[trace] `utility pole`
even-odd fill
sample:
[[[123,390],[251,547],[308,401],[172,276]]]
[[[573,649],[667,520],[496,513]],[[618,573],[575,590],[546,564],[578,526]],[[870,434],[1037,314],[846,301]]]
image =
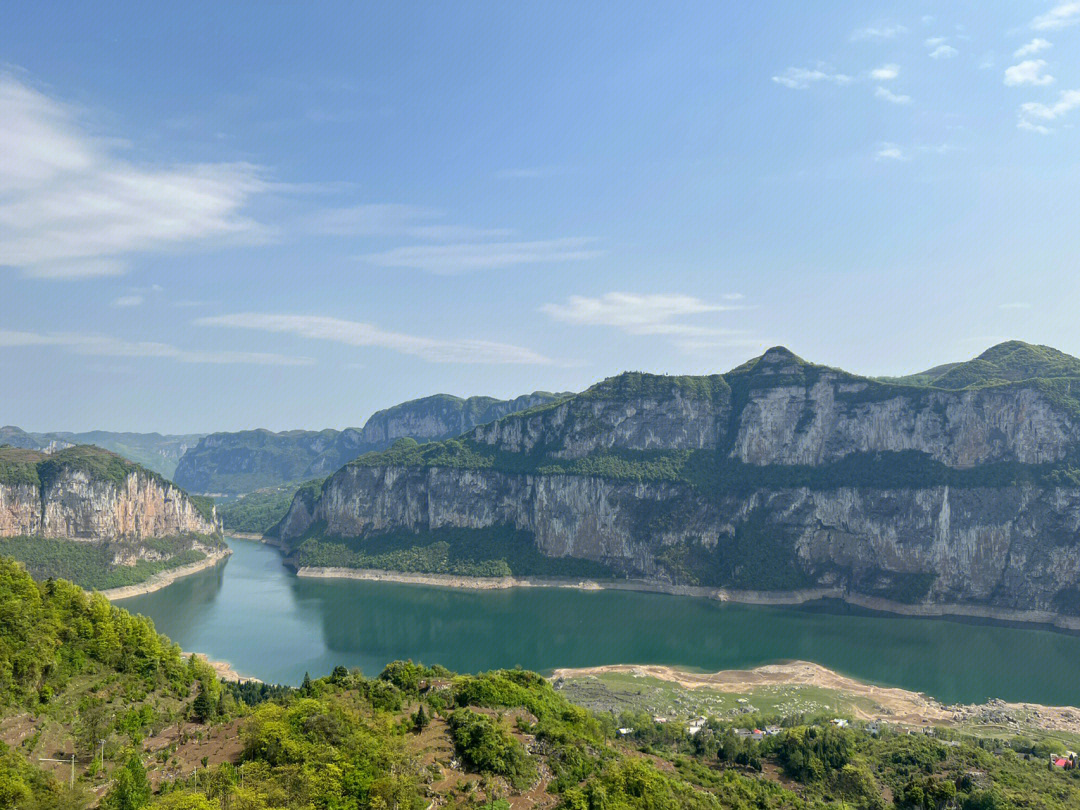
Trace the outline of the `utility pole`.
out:
[[[65,759],[39,758],[39,761],[44,761],[62,763],[70,762],[70,788],[73,790],[75,774],[75,756],[73,752],[69,759]]]
[[[106,741],[105,739],[100,739],[99,742],[101,746],[100,761],[100,766],[102,771],[104,771],[104,749]]]

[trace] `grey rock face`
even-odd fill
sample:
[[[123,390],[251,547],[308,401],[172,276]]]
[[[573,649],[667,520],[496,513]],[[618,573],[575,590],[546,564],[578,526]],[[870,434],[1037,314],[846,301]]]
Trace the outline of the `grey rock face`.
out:
[[[529,532],[543,554],[599,560],[618,572],[665,582],[769,590],[823,587],[906,602],[978,604],[1014,609],[1080,614],[1080,489],[1067,474],[1059,484],[1039,475],[1040,465],[1069,463],[1080,456],[1080,421],[1075,410],[1046,384],[1023,381],[954,390],[885,383],[806,363],[777,348],[727,375],[692,379],[628,375],[603,382],[580,395],[471,429],[460,438],[479,461],[436,464],[371,460],[346,466],[328,479],[320,496],[295,503],[278,530],[286,542],[318,524],[328,537],[365,537],[388,532],[505,526]],[[946,471],[965,471],[964,485],[942,485],[940,477],[883,487],[836,466],[849,459],[871,459],[885,474],[896,459],[913,459]],[[652,453],[674,462],[692,457],[726,469],[737,480],[622,474],[616,462],[645,463]],[[567,474],[565,465],[592,461],[598,473]],[[805,486],[785,471],[809,471]],[[996,481],[990,470],[1012,477]]]

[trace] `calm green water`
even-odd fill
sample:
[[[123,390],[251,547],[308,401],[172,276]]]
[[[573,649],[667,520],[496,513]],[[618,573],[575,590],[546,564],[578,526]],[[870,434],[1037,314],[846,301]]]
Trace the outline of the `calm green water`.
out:
[[[375,675],[389,660],[411,658],[465,672],[519,665],[535,670],[620,663],[658,663],[708,670],[743,668],[790,659],[806,659],[864,680],[922,691],[945,701],[974,702],[994,698],[1080,706],[1080,636],[1056,631],[947,620],[902,618],[834,606],[814,608],[778,608],[735,605],[682,597],[614,591],[586,592],[558,589],[525,589],[480,592],[395,584],[297,578],[282,566],[278,550],[257,543],[230,540],[234,554],[223,566],[183,579],[160,591],[122,601],[122,607],[152,617],[161,631],[186,648],[232,663],[238,671],[269,681],[299,683],[305,671],[323,675],[338,663]]]

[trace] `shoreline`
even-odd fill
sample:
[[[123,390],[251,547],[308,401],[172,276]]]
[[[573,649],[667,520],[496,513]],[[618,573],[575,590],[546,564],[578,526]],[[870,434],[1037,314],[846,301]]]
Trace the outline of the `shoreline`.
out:
[[[756,689],[783,686],[807,686],[821,688],[872,701],[874,708],[854,707],[853,714],[860,722],[883,721],[908,726],[937,725],[955,727],[972,722],[979,723],[979,716],[987,709],[1020,715],[1028,722],[1044,731],[1063,731],[1080,734],[1080,709],[1068,706],[1050,706],[1025,702],[1009,702],[993,699],[980,704],[945,704],[923,693],[861,681],[809,661],[797,660],[784,663],[768,664],[746,670],[726,670],[709,673],[700,673],[664,665],[610,665],[580,668],[562,668],[554,670],[548,680],[585,678],[608,674],[629,674],[637,678],[653,678],[693,690],[702,688],[729,694],[744,694]]]
[[[458,575],[398,572],[379,569],[355,569],[328,567],[300,567],[295,570],[298,577],[371,581],[477,590],[499,590],[524,587],[566,588],[585,591],[618,590],[698,597],[733,603],[767,606],[796,606],[826,600],[836,600],[864,609],[897,615],[928,618],[956,617],[981,619],[1017,624],[1050,625],[1060,630],[1080,631],[1080,617],[1064,616],[1047,611],[1021,610],[962,604],[911,604],[846,592],[838,588],[823,588],[776,592],[680,585],[671,585],[640,580],[602,580],[544,577],[474,577]]]
[[[203,560],[175,568],[159,572],[141,583],[98,591],[111,601],[120,600],[157,591],[184,577],[209,569],[226,559],[233,553],[228,547],[210,552]]]

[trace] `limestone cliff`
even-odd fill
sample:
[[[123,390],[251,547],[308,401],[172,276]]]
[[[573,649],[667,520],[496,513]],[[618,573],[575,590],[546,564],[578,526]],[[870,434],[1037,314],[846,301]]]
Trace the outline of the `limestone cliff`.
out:
[[[579,395],[477,427],[457,439],[423,445],[401,441],[388,451],[362,456],[329,478],[319,491],[298,495],[277,533],[286,544],[455,528],[476,529],[504,526],[529,533],[543,554],[596,560],[619,576],[643,577],[662,582],[772,591],[821,587],[911,603],[963,603],[1073,614],[1080,608],[1080,361],[1052,350],[1013,342],[992,349],[975,360],[900,380],[877,380],[807,363],[779,347],[724,375],[682,378],[628,373],[598,384]]]
[[[196,501],[175,485],[139,466],[97,447],[77,446],[51,454],[0,446],[0,537],[27,536],[61,539],[102,541],[147,539],[193,535],[217,535],[221,530],[213,506]]]

